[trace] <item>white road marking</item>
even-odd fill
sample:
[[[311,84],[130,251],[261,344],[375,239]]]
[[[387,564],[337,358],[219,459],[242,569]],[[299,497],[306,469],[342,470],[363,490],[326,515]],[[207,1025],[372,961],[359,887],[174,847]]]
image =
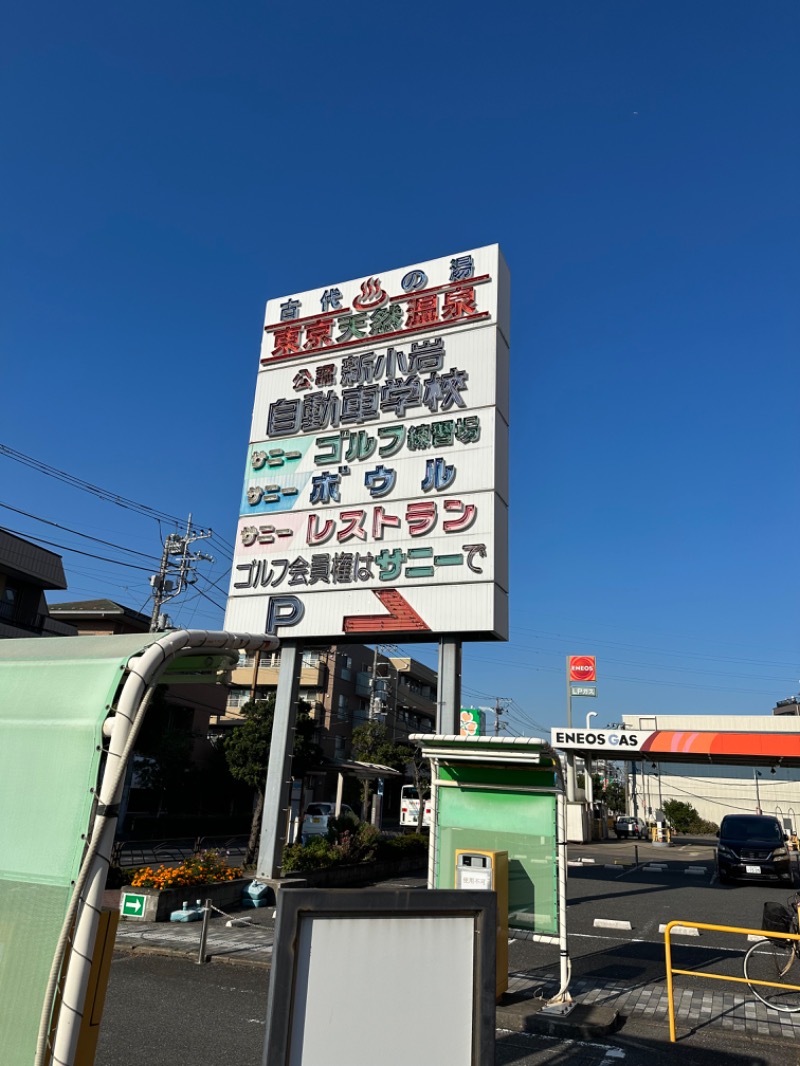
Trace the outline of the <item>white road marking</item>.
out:
[[[693,936],[700,936],[699,930],[693,927],[682,926],[678,925],[672,927],[670,934]],[[666,930],[667,924],[659,924],[659,933],[664,933]]]

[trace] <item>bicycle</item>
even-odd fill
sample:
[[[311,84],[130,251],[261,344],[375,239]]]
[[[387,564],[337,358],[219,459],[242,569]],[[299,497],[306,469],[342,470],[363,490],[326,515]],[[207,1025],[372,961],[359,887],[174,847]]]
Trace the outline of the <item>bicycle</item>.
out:
[[[746,953],[744,960],[744,976],[752,994],[768,1008],[785,1013],[794,1013],[800,1011],[800,967],[789,977],[795,959],[800,957],[800,940],[785,940],[775,936],[755,942]],[[764,903],[762,928],[766,931],[800,934],[800,921],[798,917],[800,905],[800,893],[789,896],[786,904]]]

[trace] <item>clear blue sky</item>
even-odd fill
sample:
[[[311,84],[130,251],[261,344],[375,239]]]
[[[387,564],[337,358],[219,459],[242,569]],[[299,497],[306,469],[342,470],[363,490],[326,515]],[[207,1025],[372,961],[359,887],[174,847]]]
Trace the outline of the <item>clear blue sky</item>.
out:
[[[168,1],[161,4],[16,5],[6,12],[0,55],[1,425],[0,443],[99,487],[214,528],[213,555],[196,589],[169,607],[176,624],[219,628],[235,529],[265,299],[499,242],[512,276],[511,642],[464,647],[464,703],[482,705],[509,698],[513,733],[564,722],[566,654],[598,656],[599,698],[574,701],[576,718],[596,709],[600,725],[625,713],[763,713],[798,689],[798,448],[800,9],[794,0],[466,2],[405,8],[357,3],[291,5]],[[149,562],[9,511],[8,506],[157,558],[163,526],[0,455],[0,525],[145,568],[138,570],[63,551],[71,588],[51,601],[107,596],[147,612]]]

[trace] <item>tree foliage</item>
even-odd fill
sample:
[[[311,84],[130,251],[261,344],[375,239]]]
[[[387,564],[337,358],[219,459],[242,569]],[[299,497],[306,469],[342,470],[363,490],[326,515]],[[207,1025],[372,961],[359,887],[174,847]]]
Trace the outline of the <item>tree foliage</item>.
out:
[[[710,834],[715,832],[719,828],[715,823],[704,820],[692,805],[686,802],[675,800],[666,800],[663,804],[664,813],[673,827],[680,832],[687,833]]]
[[[622,813],[625,809],[625,793],[623,785],[611,777],[606,781],[601,773],[592,773],[592,786],[594,801],[606,803],[609,811]],[[585,772],[577,774],[576,781],[579,788],[585,788]]]
[[[355,758],[360,761],[382,765],[401,772],[405,772],[406,766],[413,757],[413,752],[409,745],[392,740],[385,725],[377,721],[370,721],[352,731],[352,751]],[[367,818],[369,801],[372,790],[372,782],[368,779],[362,779],[362,808],[361,815],[363,819]]]
[[[266,699],[249,701],[241,706],[243,721],[235,726],[224,742],[224,752],[231,775],[256,790],[256,797],[249,841],[244,864],[248,865],[254,860],[263,812],[265,782],[269,763],[275,711],[275,694],[270,694]],[[315,725],[308,712],[308,705],[300,701],[296,718],[292,759],[292,777],[301,778],[321,759],[321,749],[313,740]]]
[[[602,797],[609,810],[613,812],[624,812],[625,808],[625,791],[623,785],[618,781],[614,780],[610,780],[607,785],[603,787]]]
[[[231,775],[263,793],[269,761],[275,710],[275,696],[271,693],[267,698],[248,702],[241,706],[243,721],[234,727],[224,743],[225,756]],[[296,719],[292,757],[292,777],[302,777],[321,759],[321,750],[313,740],[315,725],[308,712],[307,705],[300,702]]]
[[[403,772],[413,753],[409,745],[392,740],[385,725],[376,721],[370,721],[352,731],[352,751],[357,760],[379,764]]]

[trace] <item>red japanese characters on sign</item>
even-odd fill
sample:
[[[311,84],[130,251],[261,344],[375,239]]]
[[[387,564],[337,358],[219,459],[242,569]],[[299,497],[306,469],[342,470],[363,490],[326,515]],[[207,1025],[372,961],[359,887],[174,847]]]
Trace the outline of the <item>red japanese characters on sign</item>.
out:
[[[261,360],[263,366],[273,360],[361,346],[371,341],[379,343],[435,328],[442,329],[463,324],[467,321],[477,323],[490,318],[490,313],[479,308],[477,294],[481,285],[491,282],[490,275],[469,278],[466,284],[461,280],[419,292],[390,296],[382,289],[380,278],[371,278],[361,285],[361,294],[353,299],[353,307],[343,306],[310,317],[267,323],[263,329],[272,340]]]
[[[570,681],[579,682],[583,682],[596,681],[596,658],[593,656],[570,656],[568,659],[568,676]]]
[[[508,639],[508,563],[509,274],[497,244],[424,261],[267,300],[225,625],[237,631],[275,631],[300,641],[403,637],[424,640],[444,634],[475,640]]]

